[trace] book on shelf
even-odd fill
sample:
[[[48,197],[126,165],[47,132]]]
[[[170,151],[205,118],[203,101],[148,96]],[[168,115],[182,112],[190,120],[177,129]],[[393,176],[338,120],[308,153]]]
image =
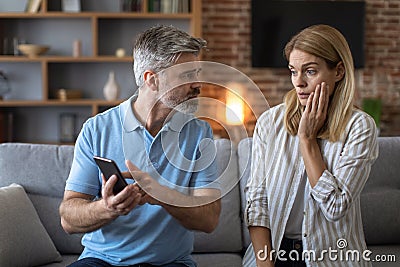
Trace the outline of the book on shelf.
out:
[[[42,0],[27,0],[25,11],[29,13],[37,13],[40,9],[42,2]]]
[[[190,0],[149,0],[149,4],[148,9],[149,12],[172,13],[189,13],[190,11]]]
[[[145,0],[123,0],[122,3],[122,11],[125,12],[142,12],[143,10],[143,1]]]
[[[148,12],[153,13],[151,12],[157,13],[161,12],[161,0],[149,0],[148,3]]]
[[[179,8],[179,12],[184,13],[190,13],[190,0],[181,0],[180,3]]]
[[[143,0],[132,0],[132,11],[135,12],[142,12],[143,10]]]
[[[0,111],[0,143],[5,142],[13,142],[13,124],[14,116],[12,112],[6,111]]]

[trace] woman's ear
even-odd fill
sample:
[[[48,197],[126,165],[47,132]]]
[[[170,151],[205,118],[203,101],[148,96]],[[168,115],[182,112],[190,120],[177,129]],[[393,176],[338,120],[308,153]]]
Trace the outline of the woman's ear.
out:
[[[151,90],[158,91],[158,79],[155,73],[149,70],[147,70],[143,73],[144,81],[144,82]]]
[[[336,77],[335,82],[337,82],[343,79],[343,78],[345,74],[345,69],[344,65],[342,61],[340,61],[336,66]]]

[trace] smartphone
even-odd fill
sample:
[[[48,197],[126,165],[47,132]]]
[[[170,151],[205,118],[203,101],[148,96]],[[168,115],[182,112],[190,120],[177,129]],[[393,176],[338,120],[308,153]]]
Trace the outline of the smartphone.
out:
[[[111,176],[115,174],[117,177],[117,181],[115,185],[114,186],[113,191],[114,195],[115,195],[122,191],[127,185],[127,183],[121,172],[116,164],[113,160],[96,156],[94,156],[94,159],[96,163],[105,177],[107,181]]]

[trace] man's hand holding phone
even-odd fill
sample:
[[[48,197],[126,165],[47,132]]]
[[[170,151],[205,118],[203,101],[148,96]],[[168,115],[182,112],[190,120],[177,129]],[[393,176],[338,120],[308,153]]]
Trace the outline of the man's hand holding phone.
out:
[[[120,192],[116,195],[114,194],[113,189],[117,181],[117,176],[113,175],[106,181],[104,174],[102,177],[103,182],[102,191],[102,198],[104,202],[107,209],[108,210],[118,216],[126,215],[132,210],[140,203],[142,196],[140,189],[137,184],[129,184]]]
[[[115,217],[126,215],[133,209],[141,202],[142,194],[140,188],[136,183],[132,184],[126,183],[125,178],[132,179],[130,172],[120,172],[115,163],[111,160],[95,157],[96,162],[99,166],[102,172],[102,200],[107,210]],[[106,172],[110,176],[106,177]]]

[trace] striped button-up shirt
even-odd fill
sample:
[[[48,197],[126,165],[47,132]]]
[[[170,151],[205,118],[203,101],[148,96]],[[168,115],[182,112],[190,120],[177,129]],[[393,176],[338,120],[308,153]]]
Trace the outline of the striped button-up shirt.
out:
[[[377,132],[373,119],[365,113],[355,109],[346,128],[342,141],[333,142],[318,139],[318,143],[327,168],[320,177],[316,185],[312,188],[307,180],[305,191],[302,231],[303,257],[309,266],[371,266],[368,261],[363,260],[363,254],[369,256],[366,247],[361,217],[360,200],[360,194],[368,178],[372,164],[378,155]],[[306,172],[299,146],[299,137],[290,135],[285,129],[284,122],[285,105],[281,104],[265,112],[258,120],[253,138],[252,164],[251,175],[247,183],[246,190],[247,203],[246,212],[246,218],[248,226],[262,226],[270,229],[273,249],[278,251],[302,176]]]

